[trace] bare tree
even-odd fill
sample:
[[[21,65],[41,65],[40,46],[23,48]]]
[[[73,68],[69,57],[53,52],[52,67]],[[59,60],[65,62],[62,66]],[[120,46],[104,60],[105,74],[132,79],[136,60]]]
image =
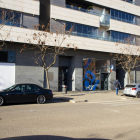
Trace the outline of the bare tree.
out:
[[[47,87],[48,89],[50,88],[49,84],[48,71],[56,62],[57,56],[66,53],[64,52],[70,48],[74,48],[75,51],[78,48],[73,45],[75,44],[67,43],[64,47],[63,44],[67,39],[70,35],[73,29],[73,26],[70,30],[66,31],[66,26],[65,24],[60,26],[59,25],[55,25],[51,28],[53,32],[50,31],[50,26],[49,22],[46,29],[44,25],[40,26],[40,25],[34,27],[37,29],[39,28],[43,31],[34,31],[36,32],[32,34],[30,39],[27,40],[29,44],[24,44],[23,47],[20,52],[21,52],[28,49],[33,49],[34,51],[34,53],[32,57],[35,63],[44,69],[46,74]]]
[[[116,44],[117,52],[119,53],[114,54],[110,54],[113,56],[113,60],[114,60],[118,61],[117,65],[120,65],[127,74],[128,72],[129,81],[129,85],[131,81],[130,80],[130,76],[131,70],[132,72],[135,68],[136,67],[140,66],[140,48],[137,37],[136,36],[132,36],[124,40],[124,42],[119,42]]]

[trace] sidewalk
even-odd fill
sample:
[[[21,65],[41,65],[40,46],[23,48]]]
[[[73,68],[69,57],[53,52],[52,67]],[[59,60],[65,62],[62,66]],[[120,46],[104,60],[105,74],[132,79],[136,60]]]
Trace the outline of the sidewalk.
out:
[[[68,91],[67,94],[62,94],[62,92],[56,92],[52,93],[54,94],[54,98],[52,99],[56,100],[54,99],[58,99],[62,101],[68,101],[73,103],[82,102],[96,102],[100,101],[98,102],[102,101],[122,99],[132,98],[134,97],[129,97],[123,96],[123,90],[119,90],[119,93],[117,97],[116,95],[116,91],[114,90],[108,91],[110,90],[104,90],[102,91],[83,91],[79,92],[78,90],[78,92]]]

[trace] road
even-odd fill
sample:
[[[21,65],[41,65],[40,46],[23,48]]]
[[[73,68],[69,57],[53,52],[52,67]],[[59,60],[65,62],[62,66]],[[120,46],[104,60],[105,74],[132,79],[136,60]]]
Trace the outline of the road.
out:
[[[61,102],[49,102],[45,104],[41,105],[37,104],[27,104],[7,105],[0,107],[0,139],[3,140],[55,140],[67,140],[71,139],[78,140],[82,139],[84,140],[89,139],[96,140],[94,139],[103,140],[140,140],[140,99],[136,100],[132,98],[123,99],[119,98],[118,99],[114,98],[114,100],[105,100],[107,101],[102,100],[95,102],[81,102],[77,103]]]

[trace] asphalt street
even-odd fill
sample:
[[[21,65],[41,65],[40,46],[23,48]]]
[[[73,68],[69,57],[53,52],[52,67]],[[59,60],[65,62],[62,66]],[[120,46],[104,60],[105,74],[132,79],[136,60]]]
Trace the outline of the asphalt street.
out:
[[[91,94],[90,97],[95,99],[87,102],[76,102],[78,103],[65,102],[58,100],[50,101],[45,104],[40,105],[38,104],[13,104],[7,105],[0,107],[0,139],[3,140],[58,140],[67,140],[71,139],[78,140],[82,139],[84,140],[89,139],[96,140],[94,139],[101,140],[110,140],[108,139],[115,140],[140,140],[140,99],[138,99],[120,96],[116,97],[115,94],[110,94],[113,96],[109,96],[109,94],[104,94],[104,95],[96,93],[97,94]]]

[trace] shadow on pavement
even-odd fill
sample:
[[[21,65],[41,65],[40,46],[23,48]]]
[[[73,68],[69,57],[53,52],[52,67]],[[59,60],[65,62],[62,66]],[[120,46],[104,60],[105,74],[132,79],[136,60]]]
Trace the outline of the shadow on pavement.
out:
[[[53,99],[49,100],[48,99],[46,103],[59,103],[62,102],[60,103],[64,102],[68,102],[74,98],[62,97],[53,97]]]
[[[75,139],[77,138],[73,138],[58,136],[44,135],[39,135],[41,136],[27,136],[15,137],[0,139],[3,140],[110,140],[108,139],[91,138],[85,138],[81,139],[83,138],[77,139],[79,138]]]
[[[49,100],[47,100],[45,104],[52,103],[57,103],[68,102],[74,98],[60,97],[53,97],[53,99]],[[27,102],[29,103],[10,103],[2,105],[4,106],[8,106],[21,105],[29,105],[38,104],[35,102],[29,102],[31,103]],[[1,107],[2,107],[2,106],[1,105]]]

